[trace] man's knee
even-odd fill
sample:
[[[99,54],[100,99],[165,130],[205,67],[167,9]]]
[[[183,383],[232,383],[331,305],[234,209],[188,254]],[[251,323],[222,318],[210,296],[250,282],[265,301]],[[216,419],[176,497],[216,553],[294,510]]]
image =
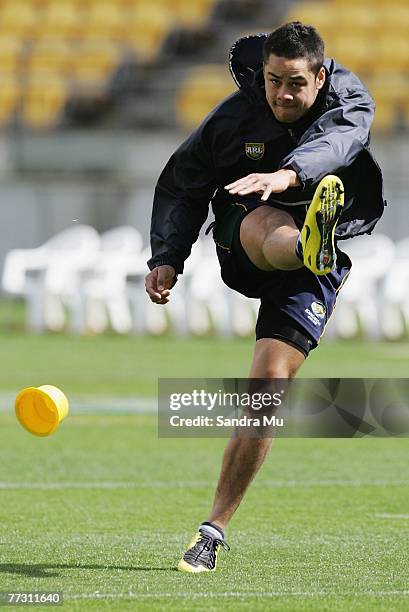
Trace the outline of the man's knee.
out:
[[[263,253],[263,247],[268,235],[269,217],[274,212],[266,206],[261,206],[245,216],[240,225],[240,242],[247,256],[254,265],[259,269],[263,271],[272,271],[274,268],[266,259]]]
[[[292,270],[300,267],[301,263],[295,254],[295,241],[298,235],[298,231],[294,221],[290,214],[284,211],[265,206],[261,206],[245,216],[241,223],[240,232],[240,241],[245,252],[253,264],[258,268],[264,271],[283,270]]]
[[[288,379],[290,380],[294,378],[298,370],[299,366],[295,366],[286,362],[266,362],[264,366],[264,373],[260,378],[284,379]]]
[[[293,379],[305,359],[304,355],[301,351],[290,345],[278,339],[264,338],[256,342],[255,352],[250,376],[254,378]]]

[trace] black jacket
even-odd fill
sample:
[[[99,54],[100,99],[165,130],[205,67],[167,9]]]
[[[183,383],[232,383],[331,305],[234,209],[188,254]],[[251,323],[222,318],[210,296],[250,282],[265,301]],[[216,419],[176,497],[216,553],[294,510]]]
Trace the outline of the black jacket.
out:
[[[147,262],[151,269],[163,264],[171,264],[179,274],[207,217],[210,200],[214,209],[235,197],[223,189],[225,185],[252,172],[272,172],[284,167],[295,169],[302,185],[270,197],[271,202],[286,207],[300,224],[305,214],[305,205],[311,200],[316,184],[327,174],[336,173],[344,181],[346,201],[344,210],[336,231],[337,238],[342,239],[370,232],[382,214],[384,205],[381,171],[369,150],[370,129],[375,109],[374,103],[366,88],[356,76],[331,59],[325,61],[326,81],[313,106],[304,117],[294,124],[284,124],[276,120],[265,98],[262,69],[262,46],[266,35],[241,38],[232,48],[230,55],[230,70],[239,90],[221,102],[172,156],[163,171],[156,186],[152,216],[151,231],[152,258]],[[260,196],[246,197],[247,208],[260,206]]]

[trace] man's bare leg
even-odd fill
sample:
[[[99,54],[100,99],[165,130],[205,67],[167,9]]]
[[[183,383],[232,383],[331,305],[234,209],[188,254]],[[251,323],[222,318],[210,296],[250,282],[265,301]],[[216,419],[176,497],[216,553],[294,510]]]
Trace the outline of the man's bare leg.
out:
[[[264,271],[281,270],[296,270],[304,265],[296,255],[295,248],[299,233],[293,219],[289,213],[267,206],[261,206],[247,214],[240,225],[240,241],[248,257],[256,267]]]
[[[263,463],[272,443],[272,437],[241,437],[238,430],[237,436],[230,439],[225,451],[212,510],[208,520],[202,524],[178,565],[180,571],[195,573],[202,571],[213,571],[216,567],[217,551],[224,541],[223,532],[241,501],[247,489]],[[292,218],[288,213],[266,206],[262,206],[247,215],[241,223],[240,232],[240,240],[247,255],[254,265],[262,270],[271,271],[276,269],[293,270],[300,268],[302,264],[294,252],[299,234],[298,230]],[[256,342],[253,361],[249,376],[253,379],[292,379],[305,359],[301,351],[277,339],[263,338]]]
[[[243,437],[241,438],[230,438],[224,454],[223,461],[212,510],[208,520],[224,530],[240,503],[248,487],[263,463],[270,449],[272,442],[272,438],[264,437],[257,438]],[[279,340],[263,338],[257,341],[255,347],[253,361],[249,376],[251,378],[273,378],[292,379],[305,359],[304,355],[296,349]]]

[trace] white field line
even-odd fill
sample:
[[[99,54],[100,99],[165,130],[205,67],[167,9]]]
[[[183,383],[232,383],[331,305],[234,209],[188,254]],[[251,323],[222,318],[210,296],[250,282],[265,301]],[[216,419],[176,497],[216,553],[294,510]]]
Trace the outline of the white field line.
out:
[[[386,519],[396,519],[409,520],[409,514],[404,514],[384,513],[376,513],[373,515],[377,518]]]
[[[70,412],[74,414],[147,414],[156,413],[158,408],[157,398],[147,397],[125,397],[121,398],[115,397],[94,397],[90,396],[76,397],[69,397],[70,407]],[[0,396],[0,413],[14,413],[14,407],[15,395],[2,393]]]
[[[17,490],[24,489],[28,490],[91,489],[168,489],[179,488],[183,489],[194,488],[205,488],[215,486],[216,481],[195,480],[191,481],[148,481],[144,482],[136,481],[72,481],[50,482],[12,482],[0,481],[0,490]],[[261,480],[254,483],[252,487],[265,488],[317,488],[340,487],[409,487],[409,480],[356,480],[352,481],[344,480],[314,480],[308,481],[302,480],[298,481],[294,480],[284,481]],[[400,516],[398,515],[381,515],[385,518]],[[409,518],[409,515],[400,515],[405,518]]]
[[[242,592],[238,591],[226,592],[211,592],[207,591],[202,592],[198,591],[193,593],[189,592],[161,592],[139,593],[130,592],[128,593],[103,593],[99,592],[69,595],[64,595],[64,601],[87,599],[116,599],[181,598],[190,599],[217,598],[221,597],[228,598],[262,598],[285,597],[327,597],[331,596],[344,597],[352,596],[359,597],[383,597],[398,596],[409,597],[409,590],[388,590],[377,591],[373,590],[365,591],[344,591],[341,593],[326,590],[310,591],[284,591],[260,592],[256,591],[252,592]]]

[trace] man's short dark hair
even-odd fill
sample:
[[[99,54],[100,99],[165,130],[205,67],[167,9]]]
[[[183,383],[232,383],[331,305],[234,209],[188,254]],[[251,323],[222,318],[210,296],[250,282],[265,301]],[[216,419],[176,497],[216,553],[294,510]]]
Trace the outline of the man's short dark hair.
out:
[[[307,58],[311,70],[316,76],[324,62],[324,41],[314,27],[310,25],[305,25],[298,21],[294,21],[283,25],[272,32],[265,41],[263,52],[264,63],[267,63],[271,54],[288,59]]]

